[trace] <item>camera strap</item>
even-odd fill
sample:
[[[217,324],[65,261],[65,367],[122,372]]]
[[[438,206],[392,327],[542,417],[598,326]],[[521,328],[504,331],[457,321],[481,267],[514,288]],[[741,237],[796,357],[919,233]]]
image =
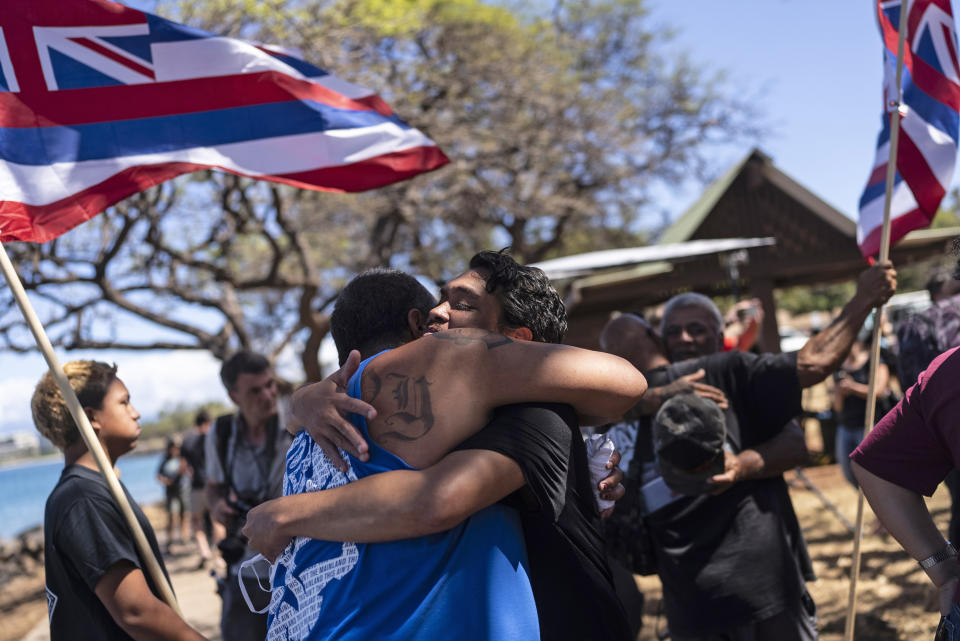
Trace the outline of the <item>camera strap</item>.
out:
[[[240,497],[240,493],[234,485],[232,474],[240,437],[240,423],[243,419],[239,412],[229,416],[231,420],[217,423],[218,451],[221,447],[219,443],[223,443],[222,450],[218,454],[221,459],[221,466],[224,471],[225,484],[228,491],[232,491]],[[279,427],[278,416],[273,416],[266,425],[266,441],[265,445],[266,463],[265,467],[255,448],[249,445],[261,482],[258,491],[258,501],[264,500],[269,495],[270,473],[276,454],[276,440]],[[227,428],[227,432],[222,432],[223,428]]]

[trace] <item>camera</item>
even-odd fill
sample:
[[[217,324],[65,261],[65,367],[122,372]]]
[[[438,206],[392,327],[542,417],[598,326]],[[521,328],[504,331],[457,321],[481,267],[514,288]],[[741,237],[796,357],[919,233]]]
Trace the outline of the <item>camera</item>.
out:
[[[226,537],[217,544],[225,563],[229,566],[236,564],[242,560],[246,550],[248,540],[241,531],[245,523],[247,512],[261,502],[259,500],[243,497],[239,497],[235,500],[226,499],[226,504],[238,513],[227,527]]]

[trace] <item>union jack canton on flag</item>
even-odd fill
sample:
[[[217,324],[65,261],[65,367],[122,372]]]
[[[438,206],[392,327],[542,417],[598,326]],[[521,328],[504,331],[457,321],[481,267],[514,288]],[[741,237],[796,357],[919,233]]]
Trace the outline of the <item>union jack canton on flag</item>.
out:
[[[907,30],[905,43],[899,140],[891,208],[891,245],[912,230],[929,226],[950,184],[956,158],[960,101],[960,68],[956,35],[950,0],[912,0],[907,3]],[[896,99],[896,54],[898,47],[898,29],[903,2],[878,0],[878,20],[884,44],[884,110],[873,172],[861,197],[858,227],[858,243],[864,258],[879,253],[890,139],[890,103]]]
[[[88,219],[125,197],[183,173],[210,168],[306,188],[335,191],[359,191],[382,186],[443,165],[449,160],[427,136],[403,122],[378,96],[281,51],[207,33],[105,0],[4,0],[0,18],[0,239],[45,242]]]

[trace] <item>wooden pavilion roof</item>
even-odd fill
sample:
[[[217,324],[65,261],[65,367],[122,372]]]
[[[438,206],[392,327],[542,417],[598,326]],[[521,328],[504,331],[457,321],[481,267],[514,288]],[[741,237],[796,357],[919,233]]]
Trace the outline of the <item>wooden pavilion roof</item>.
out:
[[[775,245],[741,250],[746,261],[739,265],[739,278],[731,278],[730,254],[709,255],[678,262],[647,263],[598,273],[555,284],[566,295],[570,328],[567,337],[568,343],[596,348],[596,337],[612,311],[640,310],[659,303],[682,291],[696,291],[712,296],[751,292],[772,302],[772,290],[776,288],[837,282],[855,278],[866,267],[856,242],[856,223],[775,167],[770,157],[755,149],[703,192],[703,196],[662,235],[660,243],[680,243],[694,240],[773,237]],[[903,265],[944,252],[948,241],[960,234],[960,228],[917,230],[892,248],[891,257],[896,265]]]

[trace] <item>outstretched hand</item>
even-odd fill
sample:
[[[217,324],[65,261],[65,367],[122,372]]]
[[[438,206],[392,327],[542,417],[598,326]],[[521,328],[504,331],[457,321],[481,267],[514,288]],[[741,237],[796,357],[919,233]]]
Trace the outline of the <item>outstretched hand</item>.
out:
[[[346,395],[348,383],[361,362],[359,351],[353,350],[341,368],[322,381],[305,386],[295,392],[292,398],[291,408],[293,419],[290,426],[299,426],[305,429],[326,454],[332,463],[343,472],[349,471],[347,463],[340,454],[340,448],[363,462],[369,459],[368,445],[359,430],[348,420],[347,415],[352,413],[364,416],[368,421],[376,417],[376,410],[369,404]]]

